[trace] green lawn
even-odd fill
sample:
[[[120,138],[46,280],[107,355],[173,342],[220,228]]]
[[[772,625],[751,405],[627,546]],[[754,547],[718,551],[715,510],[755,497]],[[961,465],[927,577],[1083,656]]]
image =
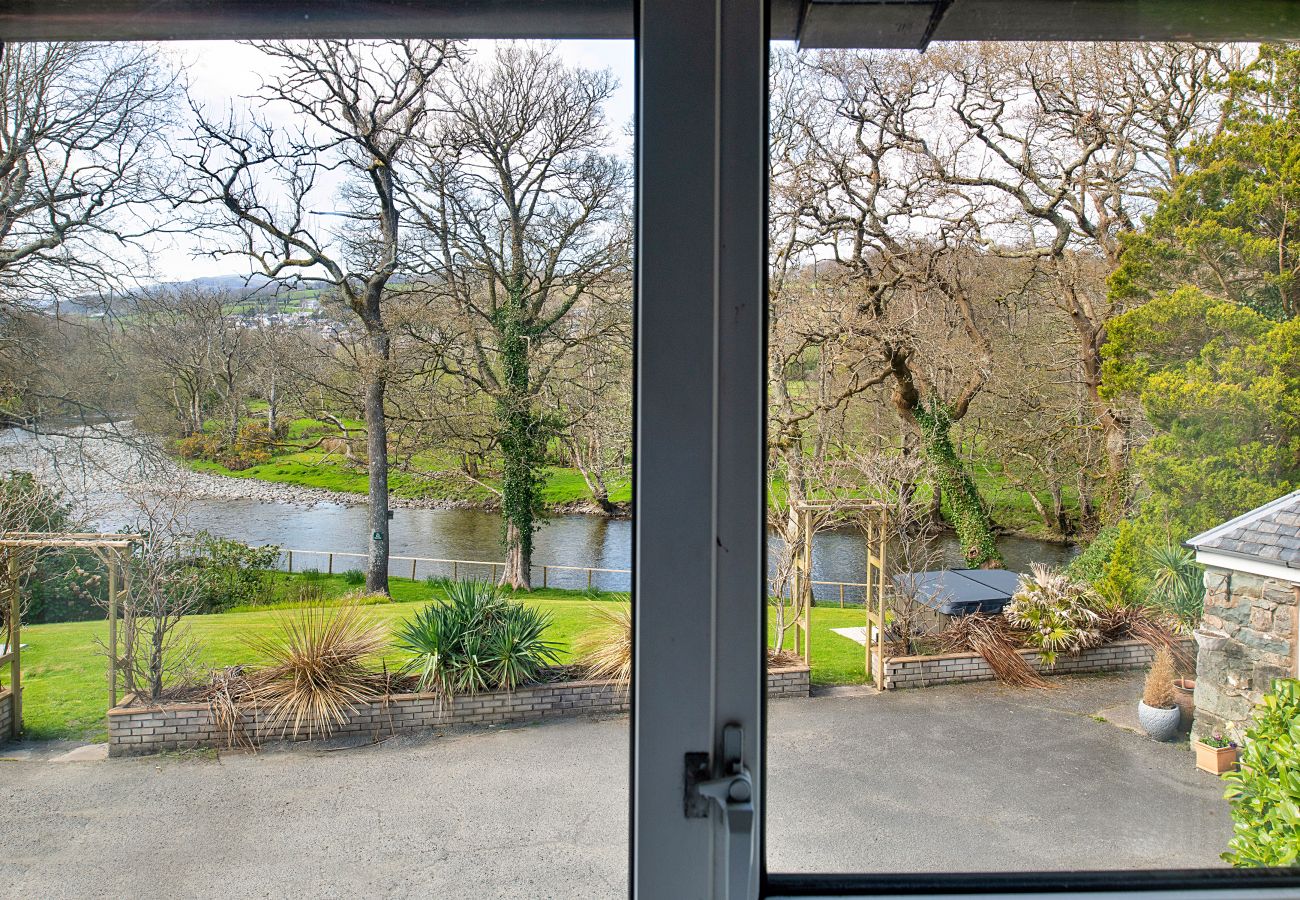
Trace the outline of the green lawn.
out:
[[[286,441],[291,445],[266,462],[235,471],[209,460],[180,460],[194,471],[364,495],[368,489],[366,467],[353,460],[348,460],[339,453],[310,447],[329,426],[314,419],[300,418],[290,422]],[[431,453],[414,455],[404,467],[393,466],[390,471],[390,490],[394,496],[410,499],[469,501],[479,503],[495,502],[496,496],[490,490],[459,475],[454,459]],[[548,505],[559,506],[590,500],[592,494],[577,469],[548,466],[544,471],[542,490],[543,501]],[[617,503],[630,501],[630,481],[623,480],[610,486],[611,501]],[[208,423],[208,430],[219,431],[225,427],[224,423]],[[360,428],[362,423],[344,420],[348,428]],[[265,404],[251,404],[250,411],[256,413]]]
[[[105,741],[106,731],[104,714],[107,704],[106,663],[98,642],[106,638],[107,626],[103,621],[36,625],[23,628],[24,724],[27,738]],[[248,635],[271,630],[282,612],[275,609],[247,609],[216,615],[193,616],[187,621],[201,649],[202,665],[216,667],[256,661],[243,642]],[[818,684],[858,683],[864,680],[862,646],[833,633],[830,628],[861,625],[861,610],[817,607],[813,610],[813,683]],[[549,636],[564,647],[566,660],[575,637],[592,624],[594,611],[602,604],[619,598],[615,595],[589,595],[574,591],[540,590],[526,596],[524,601],[548,611],[553,619]],[[375,616],[391,625],[410,616],[434,594],[426,583],[394,579],[392,585],[395,602],[371,606]],[[327,598],[349,591],[339,576],[320,578]],[[391,653],[385,660],[394,667],[400,664],[400,656]]]

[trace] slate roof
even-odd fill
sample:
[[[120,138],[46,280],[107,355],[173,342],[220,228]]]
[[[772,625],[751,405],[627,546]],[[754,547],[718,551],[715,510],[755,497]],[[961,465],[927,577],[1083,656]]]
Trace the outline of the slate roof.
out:
[[[1300,489],[1233,519],[1187,541],[1186,545],[1199,550],[1257,560],[1300,569]]]

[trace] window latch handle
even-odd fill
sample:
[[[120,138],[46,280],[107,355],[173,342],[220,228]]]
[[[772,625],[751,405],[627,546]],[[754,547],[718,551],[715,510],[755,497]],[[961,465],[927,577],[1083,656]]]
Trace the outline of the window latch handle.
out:
[[[693,783],[696,793],[702,800],[718,805],[726,838],[726,883],[724,897],[728,900],[751,900],[751,879],[754,866],[754,822],[753,783],[751,774],[744,764],[742,755],[743,733],[739,725],[729,724],[724,728],[721,776]]]

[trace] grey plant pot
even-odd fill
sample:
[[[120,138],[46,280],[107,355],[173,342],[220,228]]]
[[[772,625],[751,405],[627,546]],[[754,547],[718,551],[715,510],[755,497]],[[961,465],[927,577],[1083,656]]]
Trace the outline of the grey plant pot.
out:
[[[1150,737],[1157,741],[1170,741],[1176,736],[1180,721],[1180,709],[1176,706],[1169,709],[1164,709],[1148,706],[1145,702],[1139,701],[1138,716],[1139,722]]]

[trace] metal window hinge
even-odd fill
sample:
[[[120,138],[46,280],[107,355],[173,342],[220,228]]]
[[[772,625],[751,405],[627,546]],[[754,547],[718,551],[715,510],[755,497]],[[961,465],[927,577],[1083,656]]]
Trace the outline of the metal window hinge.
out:
[[[720,811],[727,847],[725,899],[730,900],[747,900],[751,895],[751,878],[754,867],[754,814],[752,777],[743,760],[743,731],[739,725],[729,724],[723,730],[723,749],[716,773],[711,770],[708,753],[689,753],[685,755],[685,792],[684,815],[689,818],[706,818],[714,806]]]

